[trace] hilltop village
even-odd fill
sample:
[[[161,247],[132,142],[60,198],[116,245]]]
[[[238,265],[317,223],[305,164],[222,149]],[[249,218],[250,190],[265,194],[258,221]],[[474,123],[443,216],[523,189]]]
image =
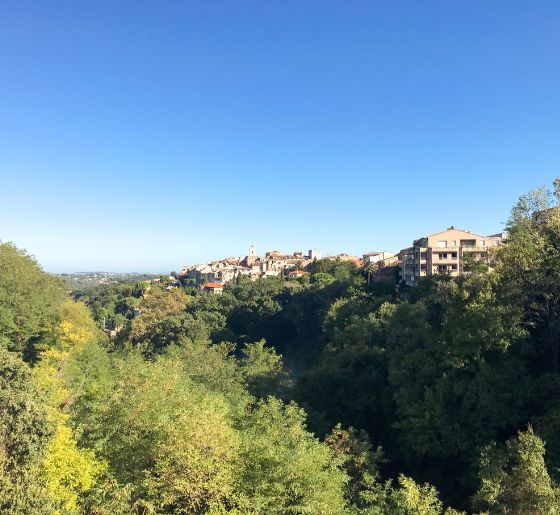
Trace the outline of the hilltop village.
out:
[[[411,246],[396,253],[388,251],[374,251],[365,253],[361,256],[343,254],[322,257],[320,250],[311,248],[305,255],[302,251],[284,254],[277,250],[267,251],[264,256],[258,256],[255,248],[252,244],[246,257],[229,257],[204,264],[183,266],[178,277],[184,282],[218,294],[222,292],[224,284],[241,276],[246,276],[253,280],[269,277],[282,277],[286,279],[298,279],[309,273],[314,262],[322,259],[348,261],[352,262],[359,267],[367,268],[373,280],[394,280],[396,276],[410,286],[415,286],[420,277],[441,273],[457,275],[463,271],[463,264],[466,257],[471,256],[480,259],[486,258],[489,248],[499,245],[506,236],[505,232],[486,236],[452,227],[414,240]],[[397,275],[395,267],[399,267]]]
[[[312,249],[305,254],[301,252],[294,252],[290,254],[284,254],[276,250],[266,252],[264,257],[257,255],[255,247],[251,244],[248,255],[239,258],[230,257],[205,264],[201,264],[183,267],[178,277],[204,289],[221,294],[224,284],[240,276],[246,276],[253,280],[269,277],[282,277],[286,279],[298,279],[308,274],[314,262],[322,259],[350,261],[361,267],[366,263],[377,263],[383,267],[398,263],[398,257],[389,251],[369,252],[361,257],[344,254],[322,257],[320,250]]]

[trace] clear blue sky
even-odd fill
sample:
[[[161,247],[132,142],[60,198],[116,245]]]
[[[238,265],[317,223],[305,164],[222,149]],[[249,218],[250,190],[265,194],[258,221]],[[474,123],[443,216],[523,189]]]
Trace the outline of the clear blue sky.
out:
[[[49,271],[103,270],[118,271],[168,271],[192,262],[245,253],[252,242],[260,253],[274,248],[285,252],[316,247],[327,253],[397,250],[409,244],[412,239],[453,225],[485,234],[500,231],[514,201],[521,194],[560,175],[560,1],[285,0],[32,2],[0,0],[0,238],[30,250]]]

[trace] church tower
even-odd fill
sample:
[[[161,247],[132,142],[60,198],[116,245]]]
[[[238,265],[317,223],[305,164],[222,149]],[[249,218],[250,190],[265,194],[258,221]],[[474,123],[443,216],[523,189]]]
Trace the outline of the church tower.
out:
[[[246,259],[247,263],[248,266],[252,265],[256,260],[257,259],[256,252],[254,245],[250,245],[249,249],[249,253]]]

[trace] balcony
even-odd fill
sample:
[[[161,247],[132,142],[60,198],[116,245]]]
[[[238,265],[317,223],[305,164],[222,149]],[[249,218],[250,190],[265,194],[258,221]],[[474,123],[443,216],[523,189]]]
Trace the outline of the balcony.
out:
[[[463,245],[462,248],[463,252],[485,252],[489,251],[487,246],[467,245]]]

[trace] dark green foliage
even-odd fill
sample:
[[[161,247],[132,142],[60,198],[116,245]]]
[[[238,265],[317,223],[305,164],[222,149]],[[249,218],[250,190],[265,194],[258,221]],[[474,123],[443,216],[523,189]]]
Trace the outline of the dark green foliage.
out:
[[[65,286],[63,282],[43,272],[33,258],[9,243],[0,245],[0,338],[4,338],[10,349],[25,354],[27,358],[35,358],[35,344],[47,329],[48,324],[56,320],[60,312],[60,308],[65,296]]]
[[[38,477],[38,468],[49,440],[52,434],[52,428],[48,421],[44,398],[33,384],[29,367],[15,354],[0,347],[0,513],[49,513],[49,499]]]
[[[95,320],[104,328],[114,328],[133,318],[135,308],[138,308],[142,296],[149,286],[148,282],[126,282],[122,283],[104,285],[82,289],[78,289],[73,292],[73,297],[87,304],[90,309]]]
[[[47,420],[46,411],[44,405],[45,400],[33,385],[31,381],[31,373],[28,366],[15,354],[0,347],[0,446],[3,455],[9,463],[16,467],[26,466],[37,461],[40,457],[51,433]]]

